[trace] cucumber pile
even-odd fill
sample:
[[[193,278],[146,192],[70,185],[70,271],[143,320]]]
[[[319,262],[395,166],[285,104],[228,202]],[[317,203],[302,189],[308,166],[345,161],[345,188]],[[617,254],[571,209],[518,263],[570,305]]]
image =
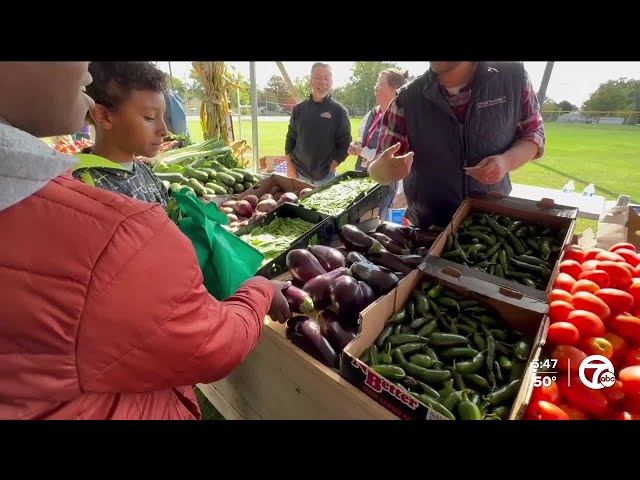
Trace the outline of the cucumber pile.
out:
[[[203,160],[192,166],[186,166],[179,172],[158,171],[154,172],[172,193],[185,187],[189,188],[197,195],[202,197],[207,196],[234,194],[240,193],[251,188],[259,181],[263,179],[262,175],[257,175],[245,169],[225,167],[216,160]]]
[[[544,289],[548,282],[560,252],[567,230],[555,231],[547,226],[513,219],[505,215],[473,211],[462,223],[457,231],[447,237],[446,245],[440,257],[472,267],[493,275],[511,280],[533,288]]]

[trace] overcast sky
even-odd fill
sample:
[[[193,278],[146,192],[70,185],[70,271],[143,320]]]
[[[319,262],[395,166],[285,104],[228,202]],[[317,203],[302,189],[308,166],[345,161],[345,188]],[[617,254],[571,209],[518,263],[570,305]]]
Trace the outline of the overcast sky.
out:
[[[547,96],[558,102],[566,99],[579,107],[600,84],[610,79],[617,79],[621,77],[640,79],[640,62],[555,62],[550,82],[547,91]],[[347,83],[352,72],[353,62],[334,62],[328,61],[332,67],[335,88]],[[264,87],[271,76],[281,74],[275,62],[256,62],[256,79],[259,87]],[[524,62],[533,84],[537,92],[540,85],[546,62]],[[308,74],[313,62],[285,62],[284,63],[291,80]],[[191,62],[171,62],[171,68],[174,76],[183,79],[187,78],[191,67]],[[429,68],[429,62],[396,62],[404,69],[408,69],[412,75],[420,74]],[[231,62],[226,62],[233,66],[249,80],[249,62]],[[165,71],[169,72],[169,62],[158,62],[158,66]]]

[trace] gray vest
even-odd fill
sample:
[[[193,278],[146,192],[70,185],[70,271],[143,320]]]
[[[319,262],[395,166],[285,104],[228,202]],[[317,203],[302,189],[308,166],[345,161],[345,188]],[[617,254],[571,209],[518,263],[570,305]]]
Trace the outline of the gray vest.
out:
[[[413,168],[403,182],[408,205],[408,219],[425,229],[432,224],[446,226],[461,203],[468,196],[482,196],[489,192],[499,192],[508,196],[512,188],[508,174],[498,184],[484,185],[464,173],[464,167],[474,166],[486,157],[502,153],[514,143],[521,114],[521,105],[524,86],[524,68],[522,64],[513,62],[495,63],[480,62],[475,76],[471,84],[471,98],[464,124],[460,124],[439,86],[437,75],[430,71],[418,77],[414,81],[398,90],[397,102],[404,110],[409,145],[414,154]]]

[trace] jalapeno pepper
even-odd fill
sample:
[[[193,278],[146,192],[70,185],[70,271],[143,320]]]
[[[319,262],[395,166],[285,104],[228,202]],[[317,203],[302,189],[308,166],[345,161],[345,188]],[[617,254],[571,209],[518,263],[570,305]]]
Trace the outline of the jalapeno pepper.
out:
[[[401,345],[394,348],[394,350],[399,350],[403,354],[405,355],[420,351],[421,348],[423,347],[424,343],[406,343]]]
[[[497,235],[501,237],[505,237],[507,233],[507,231],[503,226],[496,222],[493,218],[487,217],[487,223],[488,225],[494,232]]]
[[[462,397],[462,392],[456,391],[455,391],[449,395],[442,403],[444,407],[448,409],[450,411],[454,411],[459,402],[461,401]]]
[[[417,334],[422,337],[429,337],[437,328],[437,320],[435,319],[431,319],[428,323],[421,327]]]
[[[454,385],[454,381],[455,380],[451,379],[447,381],[446,380],[445,386],[438,392],[439,394],[440,399],[444,400],[448,398],[455,391],[453,385]],[[435,396],[432,398],[436,398]]]
[[[483,377],[479,375],[474,373],[464,374],[463,377],[465,381],[468,381],[477,387],[487,391],[490,387],[489,382]]]
[[[524,339],[516,343],[514,347],[514,354],[516,358],[523,361],[527,360],[530,354],[531,350],[531,343]]]
[[[413,299],[410,299],[407,304],[406,309],[406,313],[409,317],[409,321],[413,321],[415,318],[415,314],[416,312],[415,307],[415,303]]]
[[[414,319],[409,325],[409,327],[415,330],[415,329],[419,329],[429,322],[429,318],[422,316],[421,316],[414,318]]]
[[[389,341],[392,346],[405,344],[406,343],[417,343],[426,341],[427,339],[418,335],[414,334],[394,334],[389,337]]]
[[[416,289],[413,294],[415,299],[415,311],[418,315],[423,316],[427,316],[429,313],[430,307],[428,303],[427,298],[423,293]]]
[[[448,346],[467,345],[470,343],[466,337],[460,335],[437,332],[435,332],[430,335],[429,339],[430,345],[435,346]]]
[[[370,367],[374,371],[380,375],[390,380],[395,381],[399,381],[403,379],[406,375],[405,371],[401,367],[394,365],[375,365]]]
[[[451,378],[451,372],[447,370],[439,370],[427,369],[411,363],[407,362],[406,364],[403,364],[403,369],[409,374],[425,382],[430,383],[441,383],[446,381]]]
[[[422,389],[422,393],[423,393],[439,401],[440,400],[440,396],[439,392],[432,387],[420,381],[416,380],[417,384],[420,389]]]
[[[514,399],[518,392],[520,388],[522,383],[522,379],[518,379],[512,381],[506,385],[495,390],[486,395],[486,399],[491,405],[498,406],[503,405],[510,401]]]
[[[486,339],[487,347],[487,352],[486,363],[488,371],[492,371],[494,367],[495,351],[496,343],[492,335],[488,335]]]
[[[393,329],[393,325],[387,324],[384,328],[376,340],[376,346],[380,349],[384,348],[389,336],[391,335]]]
[[[446,418],[451,420],[455,420],[456,418],[452,413],[441,404],[434,399],[424,394],[421,394],[416,398],[436,412],[442,415]]]
[[[484,354],[480,352],[470,361],[457,362],[455,367],[456,371],[462,374],[469,374],[477,372],[482,366],[485,360]]]
[[[413,354],[409,359],[410,362],[421,367],[429,369],[433,366],[435,362],[432,358],[425,354]]]
[[[445,247],[445,251],[448,251],[452,249],[453,247],[453,238],[451,234],[447,236],[447,238]]]
[[[522,255],[526,250],[525,246],[522,244],[521,240],[512,233],[511,232],[507,232],[507,238],[511,243],[512,244],[515,251],[518,255]]]
[[[460,420],[482,420],[482,415],[478,406],[470,400],[463,393],[463,397],[457,406],[457,410],[458,416]]]
[[[436,303],[445,307],[450,308],[458,312],[460,311],[460,307],[455,299],[445,295],[440,296],[436,298]]]
[[[473,358],[478,355],[479,351],[473,348],[469,347],[454,347],[446,349],[440,352],[441,357],[446,359],[459,358]]]

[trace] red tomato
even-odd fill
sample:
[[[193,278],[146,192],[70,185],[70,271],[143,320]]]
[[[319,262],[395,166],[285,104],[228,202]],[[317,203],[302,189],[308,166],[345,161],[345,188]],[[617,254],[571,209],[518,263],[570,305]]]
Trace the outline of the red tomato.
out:
[[[579,347],[583,352],[589,356],[592,355],[601,355],[609,359],[613,358],[613,347],[609,341],[604,338],[598,337],[587,337],[580,341]]]
[[[605,261],[606,260],[618,262],[623,262],[625,261],[624,257],[621,256],[616,253],[604,251],[600,252],[596,255],[595,260]]]
[[[637,347],[627,352],[623,358],[622,363],[623,367],[634,366],[640,365],[640,347]]]
[[[622,402],[624,399],[623,383],[618,379],[613,386],[607,388],[601,389],[607,399],[609,404],[614,404]]]
[[[613,351],[613,356],[614,358],[623,356],[627,353],[628,349],[626,342],[623,338],[616,334],[612,332],[607,332],[603,337],[612,345]]]
[[[611,313],[609,306],[603,301],[592,293],[586,292],[577,292],[574,296],[572,303],[576,310],[583,310],[591,312],[595,314],[603,320],[609,317]]]
[[[622,382],[625,395],[634,396],[640,395],[640,365],[634,365],[625,368],[620,371],[618,375],[619,380]]]
[[[634,303],[640,305],[640,282],[634,282],[629,288],[627,291],[634,299]]]
[[[610,261],[601,261],[599,264],[598,269],[606,271],[608,273],[610,280],[610,287],[620,289],[626,291],[632,284],[632,279],[634,275],[626,268],[618,262]]]
[[[553,302],[549,305],[548,312],[551,322],[562,322],[566,321],[568,316],[571,312],[575,310],[572,304],[568,303],[564,301],[559,300]]]
[[[567,318],[567,322],[573,324],[577,329],[581,338],[596,337],[602,337],[606,332],[604,324],[600,318],[594,313],[584,310],[575,310],[569,314]]]
[[[565,260],[560,263],[559,268],[559,272],[566,273],[575,279],[577,279],[581,272],[582,272],[582,268],[581,263],[575,260]]]
[[[628,264],[635,268],[640,262],[640,256],[634,251],[630,249],[623,248],[616,250],[615,254],[621,256],[624,260]]]
[[[626,340],[635,343],[640,343],[640,318],[630,315],[623,314],[614,316],[609,322],[609,329]]]
[[[629,271],[631,275],[632,279],[631,280],[631,284],[633,284],[633,278],[635,275],[635,269],[633,266],[626,262],[616,262],[619,264]]]
[[[575,347],[567,345],[557,345],[552,351],[550,357],[558,361],[557,365],[558,371],[566,371],[570,368],[573,371],[577,372],[581,363],[588,356],[583,352]]]
[[[600,248],[591,248],[586,251],[585,260],[585,261],[594,260],[598,253],[603,252],[604,250]]]
[[[573,285],[576,281],[572,276],[564,272],[560,272],[557,276],[553,284],[553,289],[560,289],[565,291],[570,292]]]
[[[550,325],[548,329],[547,340],[551,345],[575,345],[579,342],[580,336],[579,332],[576,326],[571,323],[560,321],[561,322],[556,322]]]
[[[531,402],[527,410],[527,418],[531,420],[570,420],[569,416],[558,406],[543,400]]]
[[[610,252],[614,252],[618,250],[619,249],[628,249],[634,251],[632,252],[636,252],[636,248],[633,244],[629,243],[618,243],[614,245],[609,249]]]
[[[563,377],[558,383],[562,397],[570,404],[591,415],[600,415],[605,413],[608,408],[608,402],[604,394],[601,390],[593,390],[585,386],[581,381],[577,375],[573,375],[570,380],[570,385],[567,378]]]
[[[565,247],[563,261],[570,260],[574,260],[579,263],[583,263],[586,259],[586,252],[580,247],[576,245],[569,245]]]
[[[555,404],[559,404],[561,399],[558,386],[556,382],[552,381],[549,387],[545,386],[535,387],[531,399],[532,404],[537,401],[546,401]]]
[[[600,263],[600,261],[596,260],[588,260],[584,262],[583,262],[581,266],[582,266],[582,271],[589,271],[598,269],[598,267]]]
[[[549,292],[547,300],[549,304],[557,300],[560,300],[571,304],[573,297],[570,293],[564,290],[558,289],[554,289]],[[638,293],[640,294],[640,288]]]
[[[603,270],[599,270],[590,270],[584,271],[578,276],[578,280],[586,279],[591,281],[597,284],[602,288],[606,288],[610,285],[610,280],[608,274]]]
[[[600,286],[596,283],[590,280],[584,279],[575,282],[571,290],[571,294],[573,295],[578,292],[585,291],[590,293],[594,293],[600,290]]]
[[[611,420],[640,420],[640,415],[631,413],[624,411],[626,412],[617,412],[612,418],[611,416]]]
[[[631,312],[634,304],[634,297],[629,293],[613,288],[605,288],[597,291],[594,294],[608,305],[612,314]]]
[[[566,403],[561,403],[559,406],[569,417],[572,420],[589,420],[589,416],[577,408],[573,406]]]

